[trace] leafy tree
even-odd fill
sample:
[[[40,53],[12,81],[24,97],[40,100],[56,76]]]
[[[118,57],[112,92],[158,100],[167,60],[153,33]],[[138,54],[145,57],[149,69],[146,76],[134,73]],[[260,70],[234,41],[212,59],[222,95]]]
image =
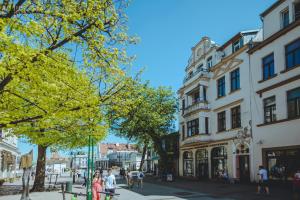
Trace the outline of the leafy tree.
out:
[[[130,101],[131,107],[125,115],[115,119],[112,127],[116,130],[117,134],[120,136],[126,137],[132,140],[143,144],[143,153],[142,157],[141,164],[143,164],[145,156],[146,151],[149,144],[153,143],[156,149],[162,160],[166,157],[165,152],[161,147],[161,142],[160,140],[161,136],[168,134],[172,129],[175,118],[175,114],[177,109],[176,103],[176,99],[171,89],[163,87],[153,88],[148,86],[147,84],[141,85],[137,83],[136,86],[135,93],[131,98],[135,99],[134,101]],[[163,162],[161,167],[164,168]]]
[[[26,137],[30,141],[39,145],[39,151],[37,173],[38,177],[35,181],[34,186],[44,186],[44,168],[46,148],[52,145],[56,145],[62,148],[70,148],[85,145],[85,136],[92,133],[98,140],[102,138],[107,128],[107,119],[109,115],[107,107],[113,107],[115,102],[119,102],[130,92],[120,92],[127,89],[128,79],[120,64],[128,64],[131,58],[126,55],[126,45],[137,42],[135,38],[129,37],[126,33],[126,17],[123,10],[127,5],[127,1],[97,0],[51,0],[47,1],[37,0],[6,0],[0,6],[0,93],[1,97],[0,114],[0,128],[14,128],[16,134]],[[128,108],[122,107],[114,112],[122,112]]]

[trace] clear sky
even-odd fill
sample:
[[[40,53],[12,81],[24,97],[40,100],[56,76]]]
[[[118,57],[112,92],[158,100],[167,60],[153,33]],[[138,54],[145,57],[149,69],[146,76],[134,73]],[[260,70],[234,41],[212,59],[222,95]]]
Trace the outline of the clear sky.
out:
[[[132,0],[126,12],[129,18],[129,34],[140,36],[140,43],[128,49],[129,54],[136,55],[136,59],[133,65],[133,71],[143,67],[145,70],[142,76],[144,80],[150,80],[151,85],[156,86],[171,86],[175,93],[182,84],[184,75],[184,70],[191,52],[191,47],[195,45],[203,36],[207,36],[220,45],[224,43],[238,32],[240,31],[261,28],[262,24],[259,15],[261,13],[272,4],[276,0]],[[19,148],[22,153],[30,150],[33,147],[23,142],[19,142]],[[126,140],[111,135],[104,141],[109,142],[126,142]]]

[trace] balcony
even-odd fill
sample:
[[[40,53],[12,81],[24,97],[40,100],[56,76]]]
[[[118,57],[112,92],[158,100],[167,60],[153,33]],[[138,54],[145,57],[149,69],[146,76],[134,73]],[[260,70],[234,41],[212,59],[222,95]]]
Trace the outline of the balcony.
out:
[[[203,100],[204,99],[199,99],[199,100],[195,102],[191,105],[190,105],[184,109],[183,116],[189,115],[191,113],[197,111],[204,110],[208,110],[210,109],[209,106],[208,102]]]
[[[194,77],[200,74],[200,76],[207,77],[208,77],[208,74],[209,70],[203,68],[199,68],[201,69],[197,69],[192,75],[187,76],[184,78],[183,83],[185,83]]]

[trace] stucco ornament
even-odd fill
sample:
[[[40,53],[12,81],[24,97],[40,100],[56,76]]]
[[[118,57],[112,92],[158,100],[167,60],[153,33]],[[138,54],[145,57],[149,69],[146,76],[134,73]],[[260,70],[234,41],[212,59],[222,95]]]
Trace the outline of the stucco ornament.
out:
[[[243,129],[238,131],[236,137],[236,138],[238,142],[238,143],[243,144],[247,141],[246,140],[250,137],[250,134],[247,132],[249,132],[248,127],[244,127]]]

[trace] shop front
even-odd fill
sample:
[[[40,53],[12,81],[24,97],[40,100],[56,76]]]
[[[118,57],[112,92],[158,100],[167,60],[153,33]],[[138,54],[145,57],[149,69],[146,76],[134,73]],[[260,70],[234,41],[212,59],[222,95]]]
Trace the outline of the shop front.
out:
[[[300,146],[295,147],[274,148],[264,149],[263,150],[263,155],[264,163],[267,168],[269,175],[270,180],[279,181],[291,181],[296,171],[300,169]]]
[[[205,149],[200,149],[196,151],[196,176],[200,179],[207,179],[209,178],[208,159],[208,151]]]

